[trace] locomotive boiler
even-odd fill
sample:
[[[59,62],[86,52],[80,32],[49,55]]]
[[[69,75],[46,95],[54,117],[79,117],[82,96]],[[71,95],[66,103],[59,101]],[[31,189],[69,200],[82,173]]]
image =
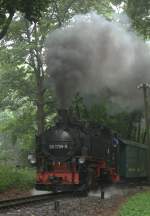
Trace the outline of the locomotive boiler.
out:
[[[45,131],[44,133],[37,137],[37,147],[36,154],[37,166],[37,170],[36,189],[43,190],[61,191],[68,190],[89,191],[87,190],[93,189],[104,182],[115,182],[119,180],[119,177],[117,173],[117,141],[111,131],[111,130],[101,125],[97,124],[91,122],[81,121],[72,116],[65,110],[61,110],[59,113],[59,119],[55,126]]]

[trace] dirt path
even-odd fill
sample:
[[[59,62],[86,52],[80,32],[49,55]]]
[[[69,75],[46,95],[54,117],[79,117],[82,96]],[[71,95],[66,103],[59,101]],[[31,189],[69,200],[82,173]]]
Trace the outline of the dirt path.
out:
[[[8,190],[4,192],[0,192],[0,200],[5,200],[10,199],[23,197],[31,195],[31,192],[29,191],[22,191],[14,189],[10,189],[12,190]]]

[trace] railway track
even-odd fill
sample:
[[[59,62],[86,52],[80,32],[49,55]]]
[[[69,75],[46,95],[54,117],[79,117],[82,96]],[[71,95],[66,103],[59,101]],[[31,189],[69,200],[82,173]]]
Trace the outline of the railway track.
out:
[[[0,210],[5,209],[7,209],[17,207],[23,205],[36,203],[44,201],[55,201],[62,198],[71,198],[79,196],[87,196],[84,194],[68,192],[60,192],[58,193],[44,194],[40,195],[36,195],[25,197],[13,199],[5,200],[0,201]],[[136,186],[150,186],[150,185],[142,182],[143,183],[138,183],[132,182],[134,183],[129,182],[127,183],[124,182],[116,185],[116,186],[120,188],[128,187],[126,188],[128,188]]]
[[[6,200],[0,201],[0,210],[5,209],[7,209],[20,206],[23,205],[30,204],[43,201],[55,201],[55,200],[69,196],[71,196],[71,193],[61,192],[59,193],[46,194],[30,196],[21,198],[13,199]]]

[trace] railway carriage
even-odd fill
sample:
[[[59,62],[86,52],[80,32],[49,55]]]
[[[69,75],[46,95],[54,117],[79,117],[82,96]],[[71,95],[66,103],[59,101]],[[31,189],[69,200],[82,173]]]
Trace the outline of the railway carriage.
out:
[[[146,179],[147,177],[147,153],[148,149],[147,145],[143,144],[142,144],[128,140],[126,140],[122,139],[121,141],[120,139],[119,156],[118,154],[119,160],[118,159],[119,165],[119,175],[124,179],[129,179],[127,180],[134,179],[136,180],[141,179]]]

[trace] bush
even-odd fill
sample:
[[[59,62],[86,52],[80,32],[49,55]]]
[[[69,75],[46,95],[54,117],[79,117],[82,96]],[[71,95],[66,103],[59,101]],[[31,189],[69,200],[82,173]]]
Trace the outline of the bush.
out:
[[[148,191],[149,192],[145,192],[139,193],[135,195],[130,198],[129,199],[121,208],[119,212],[119,216],[150,216],[150,192]]]
[[[35,181],[35,171],[33,169],[25,168],[18,168],[7,166],[0,166],[0,192],[10,189],[15,188],[15,189],[26,190],[32,188],[33,188]]]

